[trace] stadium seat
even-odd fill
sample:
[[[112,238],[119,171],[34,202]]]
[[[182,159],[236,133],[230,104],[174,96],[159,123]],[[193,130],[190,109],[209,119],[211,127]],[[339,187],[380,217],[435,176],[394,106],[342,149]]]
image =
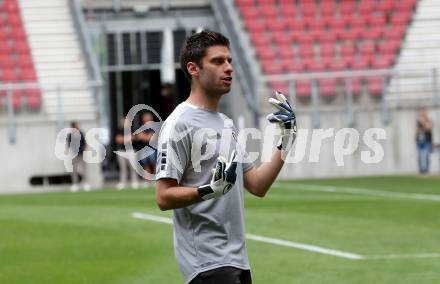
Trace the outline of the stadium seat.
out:
[[[279,53],[282,59],[287,59],[287,60],[296,58],[295,57],[295,51],[292,45],[288,44],[290,45],[280,45],[279,48]]]
[[[336,6],[334,1],[329,2],[321,1],[320,6],[319,4],[320,10],[319,8],[321,20],[322,19],[328,17],[333,17],[335,16]]]
[[[264,45],[266,46],[271,44],[272,40],[272,38],[271,33],[261,32],[255,32],[251,33],[251,38],[253,42],[257,45]]]
[[[288,94],[288,82],[284,81],[271,81],[270,80],[269,85],[272,91],[271,93],[273,93],[276,91],[278,91],[284,94]]]
[[[246,19],[255,19],[259,17],[260,17],[260,13],[259,9],[257,9],[253,7],[248,7],[244,9],[240,9],[242,16]]]
[[[305,43],[300,45],[300,50],[299,50],[301,58],[314,58],[315,54],[314,50],[314,46],[313,45],[308,43]]]
[[[262,63],[262,68],[265,74],[274,75],[281,74],[282,72],[283,67],[281,63],[271,60],[263,60]]]
[[[303,18],[314,18],[316,15],[317,8],[314,2],[305,2],[307,3],[302,3],[300,6],[300,12]]]
[[[292,33],[283,31],[279,32],[273,32],[273,38],[274,42],[278,45],[289,45],[293,43],[293,37]]]
[[[297,11],[296,7],[295,6],[290,4],[288,5],[281,4],[280,9],[280,14],[285,18],[289,18],[293,19],[296,17]]]
[[[26,99],[26,104],[29,109],[35,110],[39,110],[41,106],[41,94],[40,90],[36,89],[29,89],[24,91],[24,95]]]
[[[368,91],[370,95],[376,96],[380,96],[382,94],[384,87],[384,78],[382,77],[370,77],[368,78],[367,79],[368,87]]]
[[[276,62],[275,67],[265,67],[272,74],[279,72],[290,72],[295,73],[308,72],[356,70],[391,68],[395,62],[395,58],[406,30],[416,2],[415,0],[373,0],[341,1],[289,0],[235,0],[241,9],[246,6],[248,10],[241,13],[246,27],[251,34],[251,38],[256,50],[257,57],[267,63],[271,60],[281,60]],[[360,83],[356,81],[356,88],[360,90]]]
[[[265,31],[265,24],[263,21],[252,19],[245,19],[245,25],[248,31],[252,32],[253,33],[259,33]]]
[[[310,80],[296,80],[295,83],[295,92],[297,97],[302,98],[306,98],[311,97],[311,84]]]
[[[278,10],[272,5],[263,5],[265,6],[260,6],[260,11],[263,16],[268,20],[273,20],[278,14]]]
[[[324,97],[330,97],[334,95],[336,90],[336,80],[332,78],[321,79],[318,81],[319,83],[320,94]]]
[[[355,1],[341,1],[339,5],[339,15],[352,15],[356,8],[355,4]]]
[[[285,22],[281,20],[275,19],[270,20],[266,21],[266,27],[273,32],[276,32],[283,31],[285,27]]]

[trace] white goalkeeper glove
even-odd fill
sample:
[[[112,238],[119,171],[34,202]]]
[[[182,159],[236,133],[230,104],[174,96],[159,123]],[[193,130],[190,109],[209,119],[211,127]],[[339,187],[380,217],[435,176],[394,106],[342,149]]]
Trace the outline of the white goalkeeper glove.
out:
[[[226,162],[225,158],[221,156],[217,158],[216,165],[212,170],[212,178],[210,184],[205,185],[198,187],[198,192],[203,200],[207,200],[219,197],[229,192],[232,187],[235,183],[236,179],[236,170],[237,166],[236,153],[237,152],[233,151],[229,160],[229,162]]]
[[[277,147],[279,150],[283,150],[288,152],[293,144],[296,138],[297,132],[296,117],[292,107],[284,95],[276,90],[275,94],[276,98],[269,98],[269,103],[271,103],[278,111],[268,115],[267,118],[271,123],[278,123],[280,127],[282,132],[280,141],[278,142]]]

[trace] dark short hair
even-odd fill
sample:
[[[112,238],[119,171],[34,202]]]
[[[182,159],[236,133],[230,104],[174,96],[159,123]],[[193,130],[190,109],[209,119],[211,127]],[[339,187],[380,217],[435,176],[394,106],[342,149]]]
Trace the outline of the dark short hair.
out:
[[[208,30],[204,30],[200,32],[193,34],[187,38],[181,50],[180,55],[180,62],[181,68],[187,78],[191,81],[191,76],[187,69],[187,63],[192,62],[196,63],[199,67],[203,68],[202,63],[202,58],[206,55],[206,51],[209,47],[214,46],[225,46],[229,48],[229,40],[225,36],[220,33]]]

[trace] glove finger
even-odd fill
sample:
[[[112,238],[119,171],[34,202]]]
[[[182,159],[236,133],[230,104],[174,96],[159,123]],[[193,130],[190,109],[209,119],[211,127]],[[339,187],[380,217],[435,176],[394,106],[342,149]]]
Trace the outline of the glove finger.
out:
[[[230,164],[235,161],[236,163],[237,159],[237,152],[234,150],[233,150],[230,156],[229,163],[227,164]]]
[[[289,111],[292,111],[292,108],[290,104],[285,95],[278,91],[276,91],[275,94],[276,98],[284,105],[287,106]]]
[[[272,114],[267,115],[267,117],[266,117],[269,122],[274,123],[278,122],[282,122],[278,116],[274,113],[270,113]]]
[[[290,106],[287,105],[287,104],[280,101],[274,98],[269,98],[268,102],[272,105],[277,109],[281,111],[283,111],[290,112],[291,110]]]
[[[215,169],[215,173],[213,176],[214,181],[223,180],[224,178],[224,172],[226,164],[221,158],[223,157],[218,157],[216,163]]]

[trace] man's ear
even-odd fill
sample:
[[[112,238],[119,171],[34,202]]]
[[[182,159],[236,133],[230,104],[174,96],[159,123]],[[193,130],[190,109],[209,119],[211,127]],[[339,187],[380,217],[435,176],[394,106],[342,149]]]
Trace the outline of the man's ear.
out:
[[[199,67],[196,63],[192,62],[188,62],[187,64],[187,68],[188,72],[191,76],[197,76],[199,73],[200,68]]]

